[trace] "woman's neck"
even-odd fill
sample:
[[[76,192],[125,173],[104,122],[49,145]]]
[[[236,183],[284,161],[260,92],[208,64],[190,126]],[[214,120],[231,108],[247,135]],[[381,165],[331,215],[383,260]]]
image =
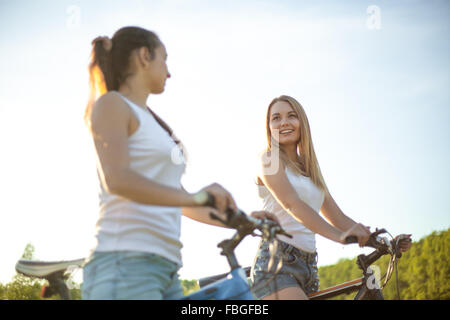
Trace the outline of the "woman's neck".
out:
[[[293,145],[281,146],[281,148],[286,154],[290,160],[294,162],[298,162],[299,160],[299,156],[297,152],[297,145],[295,144]]]
[[[150,92],[143,84],[143,82],[135,78],[137,77],[130,77],[125,83],[121,85],[118,91],[127,98],[138,105],[144,109],[148,108],[147,107],[147,100]]]

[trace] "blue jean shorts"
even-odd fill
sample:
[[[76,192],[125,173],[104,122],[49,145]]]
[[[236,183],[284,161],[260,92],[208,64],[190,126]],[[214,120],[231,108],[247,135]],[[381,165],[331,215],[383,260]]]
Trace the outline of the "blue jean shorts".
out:
[[[307,295],[319,290],[319,282],[317,264],[317,253],[308,253],[282,241],[278,241],[278,246],[272,261],[268,241],[262,241],[259,246],[251,271],[252,291],[255,296],[260,299],[287,287],[300,287]],[[268,263],[271,262],[270,268]]]
[[[86,300],[159,300],[164,299],[169,300],[183,298],[183,290],[178,275],[179,266],[176,264],[158,255],[149,253],[129,251],[119,251],[117,252],[94,252],[89,258],[83,269],[82,298]]]

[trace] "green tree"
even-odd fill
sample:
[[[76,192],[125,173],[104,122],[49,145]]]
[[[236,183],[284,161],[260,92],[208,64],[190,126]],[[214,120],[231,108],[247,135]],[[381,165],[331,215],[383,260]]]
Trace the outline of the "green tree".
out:
[[[2,286],[0,293],[1,299],[14,300],[33,300],[40,299],[40,294],[43,280],[35,279],[30,278],[18,273],[13,277],[12,282]],[[28,243],[25,248],[21,258],[26,259],[32,260],[34,257],[35,248],[31,243]]]
[[[183,288],[183,291],[184,295],[187,295],[198,290],[199,290],[199,288],[197,280],[181,280],[181,284]]]

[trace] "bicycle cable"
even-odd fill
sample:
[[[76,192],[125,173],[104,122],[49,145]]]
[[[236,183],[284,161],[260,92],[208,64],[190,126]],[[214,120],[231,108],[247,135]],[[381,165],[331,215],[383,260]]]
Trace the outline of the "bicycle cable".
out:
[[[391,243],[393,244],[393,249],[391,253],[391,257],[389,261],[388,269],[386,273],[381,279],[386,278],[382,287],[382,289],[386,286],[392,275],[394,269],[395,269],[396,279],[396,288],[397,296],[398,300],[401,300],[400,295],[399,287],[398,272],[398,263],[397,254],[399,239],[395,240],[393,236],[388,232],[386,231],[391,238],[392,239]]]
[[[398,265],[397,254],[397,250],[399,250],[399,239],[398,237],[396,241],[395,239],[395,245],[394,260],[394,264],[396,276],[396,288],[398,300],[401,300],[400,295],[399,287],[398,272]]]

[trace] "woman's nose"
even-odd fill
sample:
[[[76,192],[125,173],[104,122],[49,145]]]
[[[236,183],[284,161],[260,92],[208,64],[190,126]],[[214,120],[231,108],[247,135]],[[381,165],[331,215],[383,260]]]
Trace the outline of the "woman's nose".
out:
[[[286,118],[282,118],[280,122],[280,127],[286,127],[288,124],[288,122]]]

